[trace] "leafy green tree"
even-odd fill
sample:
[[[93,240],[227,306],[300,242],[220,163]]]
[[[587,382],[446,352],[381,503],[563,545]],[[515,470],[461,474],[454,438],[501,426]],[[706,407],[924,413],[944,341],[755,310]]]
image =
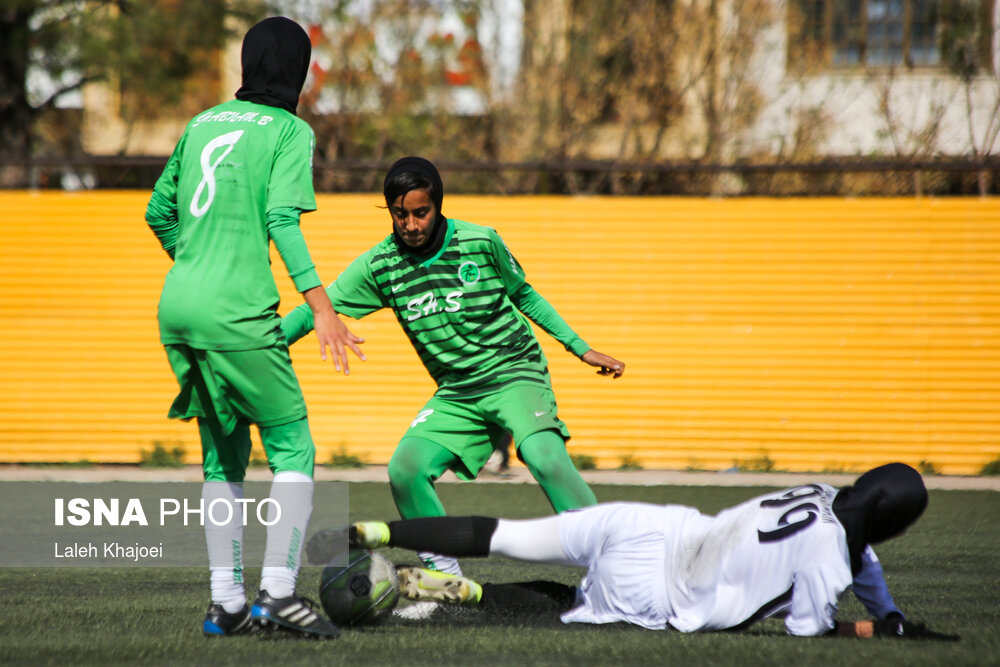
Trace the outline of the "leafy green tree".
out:
[[[218,48],[247,22],[262,15],[263,5],[255,0],[0,0],[0,147],[7,162],[21,162],[45,150],[37,140],[37,123],[40,116],[57,105],[61,98],[91,82],[106,81],[117,84],[122,94],[122,114],[127,118],[155,115],[162,106],[176,105],[191,89],[192,76],[217,66]],[[55,85],[45,98],[38,100],[29,95],[29,76],[32,71],[42,72]]]

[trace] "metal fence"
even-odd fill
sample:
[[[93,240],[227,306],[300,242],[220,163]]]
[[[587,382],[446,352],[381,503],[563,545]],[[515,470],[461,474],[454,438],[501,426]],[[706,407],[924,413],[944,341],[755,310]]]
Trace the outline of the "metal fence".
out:
[[[1000,193],[1000,156],[986,156],[978,158],[890,159],[833,158],[803,163],[738,162],[721,164],[687,161],[646,163],[572,159],[554,159],[514,162],[436,160],[437,167],[445,174],[449,193],[510,194],[752,196],[938,196],[993,195]],[[79,156],[55,158],[39,158],[26,162],[0,161],[0,186],[8,188],[68,189],[151,189],[166,162],[166,156]],[[317,161],[314,165],[316,190],[320,192],[368,192],[381,190],[382,177],[392,161],[368,160]]]

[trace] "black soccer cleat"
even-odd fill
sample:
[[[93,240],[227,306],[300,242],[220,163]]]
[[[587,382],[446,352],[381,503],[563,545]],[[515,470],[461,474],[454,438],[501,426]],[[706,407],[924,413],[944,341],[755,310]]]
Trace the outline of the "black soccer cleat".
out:
[[[283,598],[274,598],[262,589],[251,607],[252,624],[261,631],[276,631],[289,633],[302,637],[320,639],[332,639],[340,636],[340,631],[332,624],[320,617],[314,610],[317,604],[306,598],[300,598],[294,595]]]
[[[203,624],[203,634],[208,637],[222,637],[249,633],[252,628],[250,607],[244,605],[242,609],[233,613],[226,612],[221,604],[213,603],[208,607]]]

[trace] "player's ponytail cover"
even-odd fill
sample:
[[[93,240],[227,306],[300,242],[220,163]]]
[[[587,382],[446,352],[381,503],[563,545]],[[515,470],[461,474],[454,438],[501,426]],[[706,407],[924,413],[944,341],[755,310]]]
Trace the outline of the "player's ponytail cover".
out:
[[[845,530],[853,570],[857,572],[860,567],[862,553],[869,544],[875,544],[901,534],[920,517],[927,505],[928,495],[921,476],[914,468],[902,463],[891,463],[870,470],[857,479],[853,485],[842,488],[833,501],[833,511]]]
[[[254,25],[245,35],[241,50],[242,85],[235,95],[237,99],[280,108],[295,115],[300,93],[306,79],[311,56],[311,43],[305,30],[295,22],[285,17],[270,17]]]

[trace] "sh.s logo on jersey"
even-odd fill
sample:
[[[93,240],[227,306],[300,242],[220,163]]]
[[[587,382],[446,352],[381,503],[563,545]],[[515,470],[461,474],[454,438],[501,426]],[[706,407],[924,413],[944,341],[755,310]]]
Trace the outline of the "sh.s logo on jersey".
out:
[[[462,290],[455,290],[446,294],[443,299],[439,299],[433,292],[428,291],[414,298],[407,302],[407,321],[413,321],[423,317],[441,312],[455,312],[461,309],[461,304],[460,300],[463,295]],[[457,272],[457,276],[465,286],[473,285],[479,281],[481,276],[480,268],[475,262],[467,261],[460,265]]]

